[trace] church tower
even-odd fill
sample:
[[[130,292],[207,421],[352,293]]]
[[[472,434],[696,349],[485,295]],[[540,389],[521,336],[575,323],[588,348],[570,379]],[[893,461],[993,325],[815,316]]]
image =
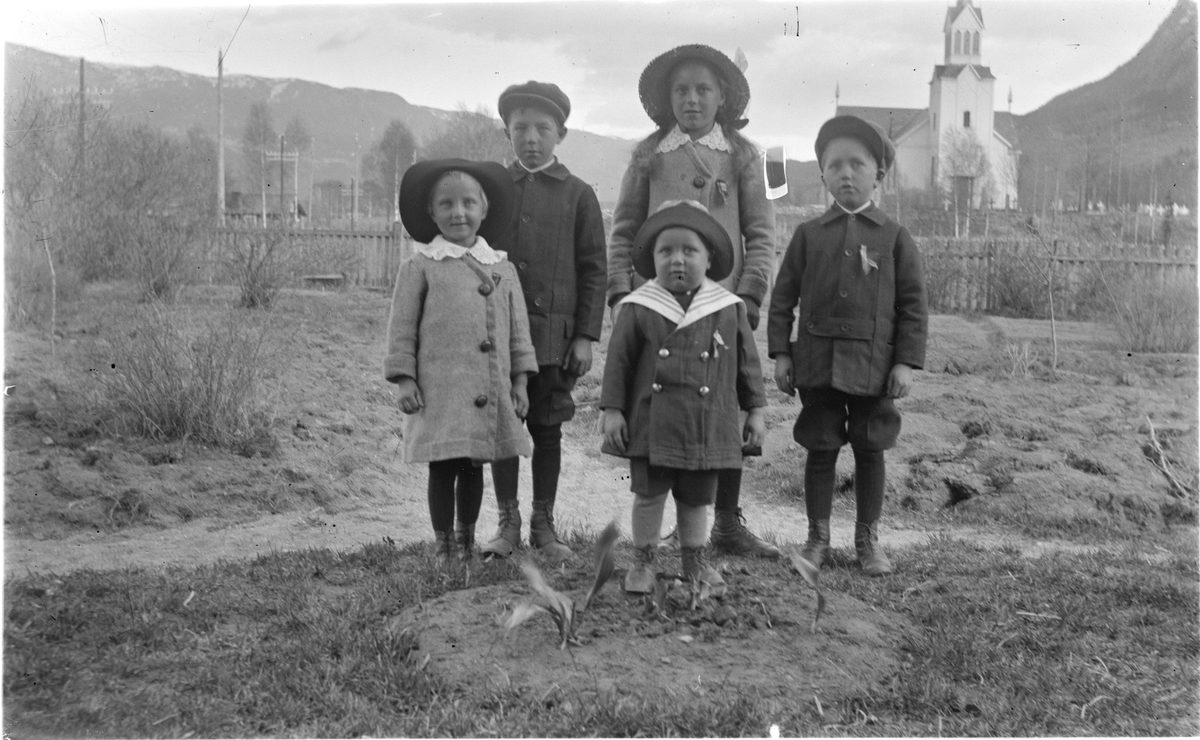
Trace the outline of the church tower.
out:
[[[944,24],[944,64],[936,65],[930,84],[929,120],[930,124],[930,147],[934,153],[931,163],[930,178],[945,187],[951,186],[953,178],[976,177],[972,199],[978,205],[992,197],[991,188],[986,186],[977,168],[969,166],[966,152],[976,145],[989,161],[994,122],[993,100],[995,78],[988,67],[983,66],[981,55],[985,30],[982,11],[972,0],[956,0],[955,4],[947,8]]]

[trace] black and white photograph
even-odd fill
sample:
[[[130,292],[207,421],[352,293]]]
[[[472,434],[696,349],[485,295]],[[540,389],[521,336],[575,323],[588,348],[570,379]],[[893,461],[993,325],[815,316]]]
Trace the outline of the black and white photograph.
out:
[[[508,2],[18,2],[1,9],[4,46],[3,734],[7,737],[1192,737],[1200,735],[1200,466],[1196,0],[531,0]]]

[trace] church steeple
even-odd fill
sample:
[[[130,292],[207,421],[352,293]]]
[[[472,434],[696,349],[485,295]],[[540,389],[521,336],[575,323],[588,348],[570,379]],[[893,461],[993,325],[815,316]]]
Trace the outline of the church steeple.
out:
[[[981,35],[984,27],[981,9],[975,6],[972,0],[956,0],[955,5],[948,7],[944,27],[945,43],[944,64],[949,65],[981,64]]]

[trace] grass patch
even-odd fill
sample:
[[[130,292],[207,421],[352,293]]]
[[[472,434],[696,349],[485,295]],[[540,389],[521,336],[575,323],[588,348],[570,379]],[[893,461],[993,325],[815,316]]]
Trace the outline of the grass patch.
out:
[[[906,612],[921,628],[898,645],[902,668],[889,680],[815,713],[808,685],[797,685],[795,697],[765,697],[729,686],[700,700],[679,686],[660,695],[582,692],[571,687],[538,696],[513,687],[475,694],[451,684],[417,659],[418,637],[392,621],[401,610],[451,591],[521,579],[512,561],[469,569],[438,567],[426,546],[371,545],[346,554],[320,550],[270,555],[251,561],[159,573],[131,570],[30,577],[5,584],[4,708],[9,731],[120,737],[240,736],[722,736],[763,735],[776,723],[784,735],[843,733],[891,735],[1187,735],[1196,734],[1197,598],[1195,553],[1183,553],[1150,563],[1128,555],[1053,556],[1034,560],[938,538],[923,547],[893,553],[900,572],[888,579],[864,579],[839,548],[824,576],[827,590],[856,597],[869,605]],[[576,558],[565,567],[585,579],[589,558]]]

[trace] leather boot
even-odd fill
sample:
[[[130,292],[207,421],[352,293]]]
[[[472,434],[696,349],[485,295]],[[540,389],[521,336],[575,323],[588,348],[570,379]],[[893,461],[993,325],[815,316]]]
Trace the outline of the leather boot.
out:
[[[439,561],[443,563],[448,563],[456,558],[455,548],[454,532],[448,532],[435,531],[435,554]]]
[[[697,582],[708,584],[711,596],[723,596],[727,587],[719,571],[708,563],[703,547],[692,548],[683,546],[681,553],[683,572],[686,577]]]
[[[864,573],[871,576],[887,575],[893,572],[893,568],[888,558],[878,546],[877,542],[878,538],[877,523],[869,523],[857,522],[855,529],[855,544],[858,560]]]
[[[654,593],[656,582],[656,573],[654,568],[657,552],[657,546],[652,544],[636,549],[637,561],[627,572],[624,583],[624,590],[629,593],[645,594]]]
[[[801,551],[801,555],[816,567],[820,568],[830,552],[830,523],[828,519],[816,520],[809,519],[808,539]]]
[[[464,562],[472,559],[475,542],[475,537],[474,532],[475,528],[475,524],[467,525],[461,522],[456,522],[455,529],[455,545],[457,549],[457,556],[459,560]]]
[[[669,533],[661,538],[658,544],[658,547],[666,550],[673,551],[678,550],[679,546],[678,528],[673,528]]]
[[[733,510],[716,509],[714,525],[711,531],[711,543],[714,548],[730,554],[776,559],[783,555],[780,549],[751,533],[745,526],[740,508]]]
[[[511,557],[514,551],[520,546],[522,522],[518,500],[513,499],[509,501],[498,501],[498,527],[493,539],[481,548],[481,553],[486,560],[495,557],[506,558]]]
[[[530,525],[530,539],[532,545],[545,555],[557,560],[567,559],[573,552],[557,538],[553,522],[554,501],[534,501]]]

